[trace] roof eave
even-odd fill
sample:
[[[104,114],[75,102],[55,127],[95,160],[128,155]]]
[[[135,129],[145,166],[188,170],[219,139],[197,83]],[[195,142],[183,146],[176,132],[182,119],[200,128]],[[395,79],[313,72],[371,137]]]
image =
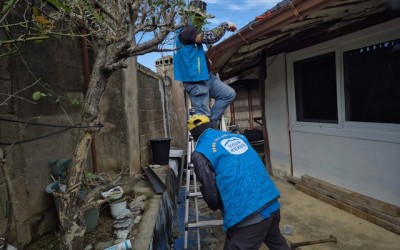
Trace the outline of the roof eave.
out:
[[[286,24],[301,20],[302,16],[306,16],[315,11],[321,9],[340,1],[338,0],[293,0],[291,4],[287,4],[265,16],[265,18],[251,23],[247,25],[237,33],[226,40],[210,48],[207,55],[213,62],[217,62],[221,54],[228,50],[235,49],[250,42],[259,36],[280,28]],[[219,65],[217,63],[213,65]]]

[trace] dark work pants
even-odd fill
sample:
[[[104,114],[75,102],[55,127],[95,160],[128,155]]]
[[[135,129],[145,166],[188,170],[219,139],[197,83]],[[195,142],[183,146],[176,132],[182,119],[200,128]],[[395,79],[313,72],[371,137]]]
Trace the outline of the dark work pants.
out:
[[[285,239],[281,233],[279,228],[280,216],[280,210],[279,210],[271,214],[271,216],[258,223],[244,227],[234,228],[228,230],[224,248],[224,250],[258,250],[263,242],[267,245],[270,250],[288,250],[290,249]]]

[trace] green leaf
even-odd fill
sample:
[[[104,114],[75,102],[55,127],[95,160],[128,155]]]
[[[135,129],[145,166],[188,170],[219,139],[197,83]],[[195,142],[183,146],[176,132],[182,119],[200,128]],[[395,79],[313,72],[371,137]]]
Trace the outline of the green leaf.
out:
[[[44,40],[35,40],[36,45],[37,44],[40,44],[44,42]]]
[[[67,13],[70,13],[71,12],[70,8],[66,5],[57,0],[47,0],[47,2],[48,2],[54,6],[62,9]]]
[[[39,91],[37,91],[32,94],[32,99],[36,101],[40,99],[42,97],[42,93]]]
[[[36,7],[33,7],[32,10],[34,15],[36,15],[36,16],[41,14],[40,10]]]
[[[73,100],[70,100],[71,105],[75,107],[79,107],[80,105],[80,101],[76,99],[71,99]]]
[[[61,100],[59,99],[61,98],[57,98],[55,102],[58,104],[59,104]]]
[[[2,10],[0,10],[1,17],[2,16],[10,10],[14,5],[17,1],[15,0],[10,0],[6,2],[4,2],[4,5]]]
[[[93,173],[91,172],[86,172],[85,174],[85,178],[88,179],[93,179],[97,176]]]

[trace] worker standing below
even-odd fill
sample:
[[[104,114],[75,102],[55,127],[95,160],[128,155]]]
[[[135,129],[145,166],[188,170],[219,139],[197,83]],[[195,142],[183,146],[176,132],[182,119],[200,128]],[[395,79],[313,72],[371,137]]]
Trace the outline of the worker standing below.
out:
[[[235,99],[236,94],[234,90],[214,75],[210,74],[211,61],[207,59],[204,51],[203,44],[209,45],[219,41],[224,35],[226,30],[234,32],[237,28],[232,22],[225,22],[208,31],[203,31],[203,26],[209,18],[215,17],[206,13],[206,3],[202,1],[191,1],[187,9],[181,12],[182,17],[186,25],[177,31],[177,35],[175,40],[174,63],[174,76],[175,80],[183,82],[184,89],[190,96],[192,105],[196,114],[202,114],[208,116],[211,120],[212,125],[216,126],[228,105]],[[210,98],[214,98],[215,102],[210,110]]]
[[[208,117],[203,115],[193,115],[188,122],[188,128],[193,138],[197,140],[195,150],[192,154],[192,161],[197,179],[202,184],[200,189],[204,199],[210,209],[215,210],[220,209],[223,216],[223,225],[226,236],[224,250],[240,250],[244,249],[258,250],[263,242],[267,245],[270,250],[288,250],[289,247],[279,228],[280,218],[280,205],[278,201],[280,193],[270,178],[260,158],[243,135],[212,129]]]

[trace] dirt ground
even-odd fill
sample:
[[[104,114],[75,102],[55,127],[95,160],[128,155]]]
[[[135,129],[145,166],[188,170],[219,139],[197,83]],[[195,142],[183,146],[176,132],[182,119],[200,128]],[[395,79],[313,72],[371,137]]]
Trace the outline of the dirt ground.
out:
[[[112,218],[108,207],[104,207],[100,212],[99,219],[99,223],[95,231],[90,233],[86,233],[84,238],[84,242],[83,246],[84,248],[89,245],[92,245],[94,250],[95,244],[101,242],[105,242],[113,240],[113,231],[112,226],[113,228],[114,219]],[[32,243],[26,247],[26,250],[58,250],[59,248],[58,234],[55,229],[55,231],[44,235],[38,240]]]

